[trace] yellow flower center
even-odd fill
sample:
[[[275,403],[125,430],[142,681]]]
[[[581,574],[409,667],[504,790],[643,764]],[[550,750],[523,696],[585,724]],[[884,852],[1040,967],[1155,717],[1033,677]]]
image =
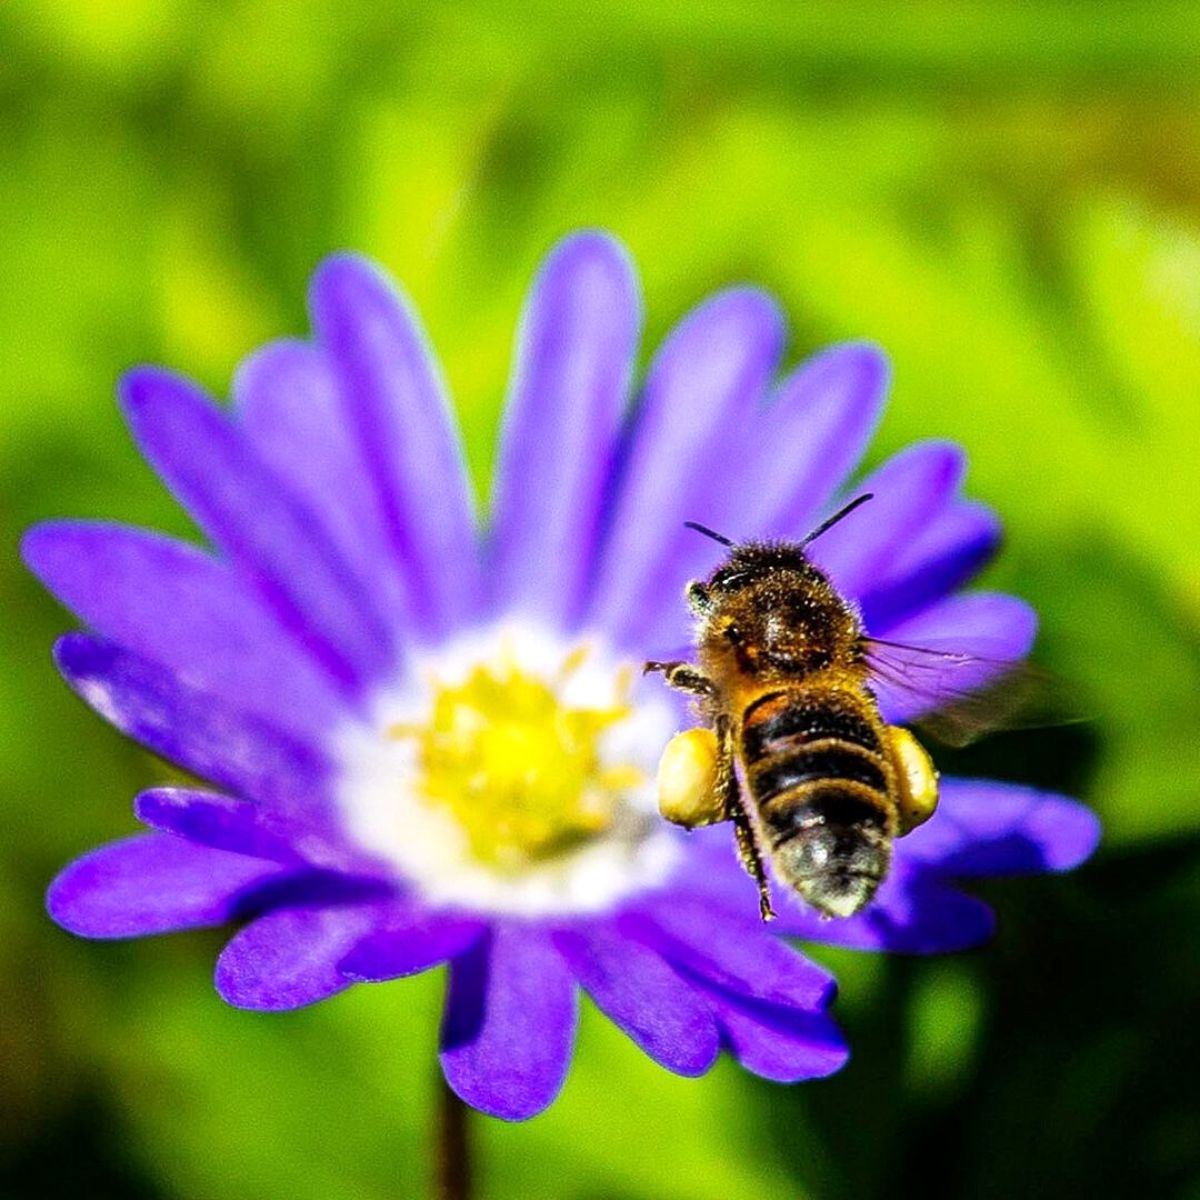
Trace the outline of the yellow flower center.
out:
[[[462,828],[475,859],[502,871],[515,871],[535,860],[550,858],[610,828],[623,793],[643,780],[642,772],[630,764],[605,764],[601,754],[601,735],[629,716],[627,673],[618,682],[617,703],[603,708],[568,707],[561,691],[587,655],[586,646],[568,655],[557,677],[549,682],[519,667],[508,655],[498,664],[477,664],[462,683],[435,683],[430,715],[424,723],[392,726],[391,735],[415,742],[418,768],[417,792],[425,803],[448,810]]]

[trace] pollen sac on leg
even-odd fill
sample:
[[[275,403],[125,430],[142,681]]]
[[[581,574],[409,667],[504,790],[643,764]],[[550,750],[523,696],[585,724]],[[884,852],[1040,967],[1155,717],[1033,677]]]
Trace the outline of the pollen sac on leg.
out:
[[[657,794],[660,814],[669,821],[690,828],[717,823],[726,819],[723,802],[717,790],[718,762],[718,745],[714,732],[707,728],[694,728],[675,735],[667,744],[660,759],[657,776]]]
[[[938,774],[927,752],[908,730],[894,725],[887,728],[887,742],[896,767],[899,816],[899,835],[903,836],[929,819],[936,809],[938,798]]]

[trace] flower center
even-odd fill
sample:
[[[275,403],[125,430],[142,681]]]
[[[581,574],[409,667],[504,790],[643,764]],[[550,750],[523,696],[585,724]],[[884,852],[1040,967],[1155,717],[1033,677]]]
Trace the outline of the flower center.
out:
[[[471,631],[449,644],[414,652],[401,679],[373,699],[367,720],[355,719],[338,731],[332,749],[337,768],[334,793],[349,835],[364,851],[393,866],[398,876],[430,904],[520,916],[607,911],[622,898],[659,885],[679,862],[679,834],[659,818],[653,784],[662,748],[677,727],[678,715],[658,689],[641,681],[634,664],[618,662],[599,640],[572,647],[554,633],[511,620]]]
[[[619,702],[603,707],[572,707],[561,698],[588,651],[583,647],[569,654],[552,683],[523,670],[513,659],[496,664],[476,663],[463,682],[435,683],[428,719],[424,723],[392,725],[390,735],[415,743],[418,773],[414,788],[423,800],[450,813],[463,830],[473,857],[499,870],[519,870],[533,860],[556,855],[610,828],[623,793],[643,781],[642,771],[630,763],[604,764],[599,750],[603,734],[630,716],[628,673],[619,686]]]

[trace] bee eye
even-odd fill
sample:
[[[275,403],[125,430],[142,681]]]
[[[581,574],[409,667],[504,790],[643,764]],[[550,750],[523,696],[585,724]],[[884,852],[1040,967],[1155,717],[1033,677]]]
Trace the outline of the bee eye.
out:
[[[724,633],[730,642],[736,645],[742,641],[741,634],[735,625],[730,624],[725,627]]]
[[[692,582],[688,587],[686,593],[688,603],[694,614],[698,616],[703,616],[711,609],[712,603],[708,588],[700,582]]]

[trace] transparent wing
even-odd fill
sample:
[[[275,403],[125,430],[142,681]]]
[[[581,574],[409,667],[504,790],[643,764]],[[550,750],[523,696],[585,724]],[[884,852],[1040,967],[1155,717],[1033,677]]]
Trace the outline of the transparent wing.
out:
[[[872,685],[886,719],[899,724],[915,724],[946,745],[963,746],[991,731],[1059,724],[1075,719],[1064,682],[1038,666],[1023,660],[987,655],[987,644],[975,642],[970,653],[933,642],[918,646],[865,637],[864,647],[872,675]]]

